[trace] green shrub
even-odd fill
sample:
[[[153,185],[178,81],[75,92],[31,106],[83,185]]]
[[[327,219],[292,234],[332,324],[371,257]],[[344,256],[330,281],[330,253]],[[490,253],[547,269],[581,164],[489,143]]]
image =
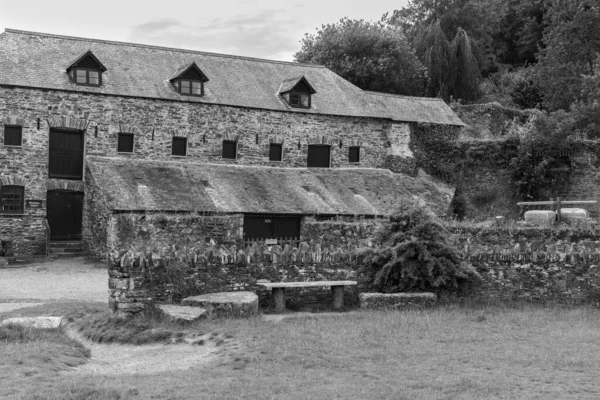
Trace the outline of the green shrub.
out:
[[[454,244],[450,233],[435,216],[428,213],[425,209],[415,206],[407,206],[403,205],[398,212],[391,217],[389,223],[384,226],[377,238],[380,246],[377,250],[370,250],[370,277],[374,286],[382,292],[419,291],[438,291],[464,292],[479,281],[480,277],[473,267],[463,261]]]

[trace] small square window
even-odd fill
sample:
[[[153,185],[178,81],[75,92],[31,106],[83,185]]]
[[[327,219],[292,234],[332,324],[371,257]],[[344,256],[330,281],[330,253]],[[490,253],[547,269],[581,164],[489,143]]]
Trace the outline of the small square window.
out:
[[[173,137],[172,144],[172,155],[179,156],[186,156],[187,154],[187,138],[183,137]]]
[[[201,82],[191,82],[192,86],[192,94],[194,95],[198,95],[198,96],[202,95],[202,86]]]
[[[349,148],[349,162],[352,163],[359,163],[360,161],[360,147],[356,146],[353,146]]]
[[[269,161],[282,161],[282,144],[278,144],[272,143],[270,144],[269,153]]]
[[[307,167],[312,168],[312,167],[323,168],[330,168],[330,145],[309,145],[308,148]]]
[[[203,82],[199,81],[179,80],[179,93],[184,95],[199,96],[203,96]]]
[[[227,159],[236,159],[237,157],[237,143],[236,141],[224,140],[223,145],[222,158]]]
[[[91,85],[99,85],[99,72],[97,71],[88,71],[88,75],[89,81],[87,82]]]
[[[22,146],[22,126],[4,126],[4,145],[13,146]]]
[[[0,187],[0,212],[5,213],[11,213],[20,214],[24,212],[24,186],[8,185],[4,185]]]
[[[119,133],[118,136],[118,141],[117,152],[122,153],[133,153],[134,135],[131,133]]]
[[[81,68],[77,68],[75,71],[75,82],[77,85],[94,86],[101,86],[102,83],[101,72],[97,70],[85,69]]]

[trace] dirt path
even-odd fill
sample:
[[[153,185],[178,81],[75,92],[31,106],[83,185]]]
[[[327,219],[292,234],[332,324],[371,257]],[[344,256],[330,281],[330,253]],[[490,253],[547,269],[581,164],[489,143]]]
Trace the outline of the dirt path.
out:
[[[100,344],[92,342],[84,338],[71,327],[67,327],[65,331],[69,337],[80,342],[91,351],[91,359],[85,364],[75,368],[67,373],[82,374],[145,374],[177,370],[183,370],[210,362],[215,359],[218,348],[214,341],[206,340],[205,345],[195,345],[184,343],[167,345],[163,344],[143,345],[138,346],[119,344]]]

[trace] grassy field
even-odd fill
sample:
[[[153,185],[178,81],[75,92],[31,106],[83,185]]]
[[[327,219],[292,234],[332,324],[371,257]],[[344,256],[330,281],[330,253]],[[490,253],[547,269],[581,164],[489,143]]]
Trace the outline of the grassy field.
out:
[[[20,341],[0,340],[2,394],[10,398],[55,399],[184,399],[212,398],[243,399],[435,399],[600,399],[600,311],[592,309],[565,309],[528,306],[508,307],[468,307],[446,306],[430,310],[398,312],[360,312],[332,317],[287,319],[280,322],[266,322],[262,319],[206,321],[185,327],[158,320],[154,328],[173,332],[174,336],[200,331],[224,338],[214,359],[208,364],[185,370],[157,374],[83,375],[68,372],[67,363],[63,361],[60,368],[46,368],[44,362],[23,364],[22,359],[13,355],[28,352],[30,344]],[[49,352],[48,357],[62,357],[78,348],[76,344],[65,342],[62,350]],[[99,331],[102,314],[89,309],[85,313],[98,324],[92,331]],[[117,340],[132,341],[130,336],[118,334],[111,340]],[[110,331],[107,327],[96,339],[106,338]]]

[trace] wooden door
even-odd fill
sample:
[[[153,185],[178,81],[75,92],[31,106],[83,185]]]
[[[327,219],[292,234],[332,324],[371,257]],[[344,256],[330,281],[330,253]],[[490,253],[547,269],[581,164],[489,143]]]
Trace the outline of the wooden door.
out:
[[[83,175],[84,148],[83,131],[71,131],[51,130],[49,144],[50,151],[49,158],[49,178],[66,179],[81,180]]]
[[[330,168],[330,145],[309,145],[308,148],[307,163],[307,167]]]
[[[244,215],[244,240],[253,239],[266,239],[299,238],[300,234],[300,216],[274,215],[265,214],[263,215]]]
[[[64,190],[55,190],[47,192],[47,217],[51,231],[51,239],[56,240],[76,240],[81,239],[82,225],[83,197],[84,193]]]

